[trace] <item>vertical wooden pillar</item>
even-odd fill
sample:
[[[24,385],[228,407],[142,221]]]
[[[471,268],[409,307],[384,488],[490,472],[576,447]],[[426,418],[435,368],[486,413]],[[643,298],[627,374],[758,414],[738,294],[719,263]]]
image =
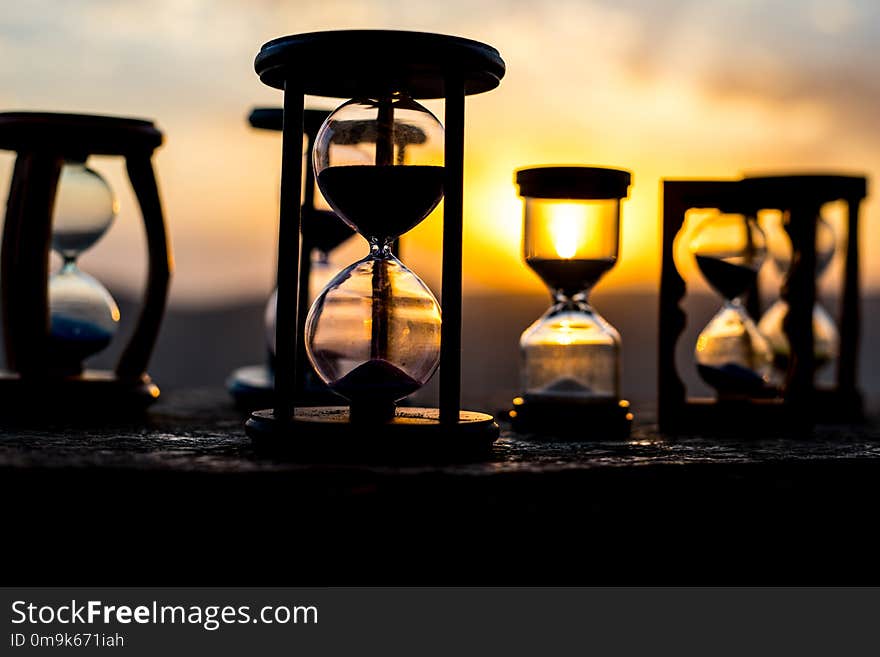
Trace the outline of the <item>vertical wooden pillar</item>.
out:
[[[813,396],[813,382],[815,367],[812,314],[816,298],[816,225],[820,208],[814,203],[791,206],[789,220],[786,227],[792,242],[792,261],[782,289],[782,297],[788,304],[788,313],[782,325],[790,346],[790,357],[784,393],[785,403],[793,405],[798,414],[792,416],[804,420],[809,415]]]
[[[7,367],[18,371],[22,377],[45,376],[50,365],[47,361],[49,329],[48,286],[49,255],[54,204],[63,161],[60,154],[42,151],[21,151],[16,160],[5,222],[2,259],[3,299],[3,318],[6,335]]]
[[[658,421],[662,429],[672,427],[682,412],[685,402],[685,387],[678,374],[675,361],[676,345],[685,325],[685,316],[679,305],[685,294],[685,284],[676,267],[674,259],[674,245],[676,236],[684,223],[686,208],[680,197],[677,183],[665,180],[662,184],[661,282],[659,304],[658,385]]]
[[[139,378],[144,374],[158,336],[165,309],[173,263],[160,197],[151,158],[151,150],[126,155],[127,171],[143,216],[148,252],[148,278],[141,313],[133,335],[117,363],[116,374],[121,378]]]
[[[304,98],[302,86],[298,81],[289,79],[285,82],[282,151],[282,164],[278,248],[278,287],[276,317],[276,359],[273,412],[276,420],[288,421],[292,419],[294,410],[294,397],[297,367],[297,346],[300,339],[297,328],[298,286],[302,244],[301,200],[302,168],[302,142],[304,115]]]
[[[847,202],[848,216],[842,306],[840,321],[840,350],[837,376],[839,389],[845,394],[853,395],[857,394],[857,359],[860,336],[860,320],[861,312],[860,305],[859,254],[858,243],[860,198],[849,198]]]
[[[462,303],[463,186],[464,136],[464,114],[465,100],[463,79],[445,79],[445,146],[444,165],[445,169],[442,259],[442,314],[440,372],[440,393],[439,406],[441,423],[458,423],[460,408]]]

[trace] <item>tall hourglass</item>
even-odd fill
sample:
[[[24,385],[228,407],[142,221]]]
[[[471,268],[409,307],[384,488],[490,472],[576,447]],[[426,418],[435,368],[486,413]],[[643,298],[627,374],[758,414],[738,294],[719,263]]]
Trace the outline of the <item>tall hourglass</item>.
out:
[[[399,92],[373,98],[354,99],[342,105],[328,117],[315,139],[314,165],[318,186],[335,213],[369,242],[370,253],[338,274],[314,302],[307,319],[305,337],[308,356],[316,371],[332,390],[350,401],[351,418],[384,421],[394,416],[396,403],[419,389],[430,379],[439,364],[441,319],[439,304],[427,286],[395,257],[390,247],[395,239],[420,223],[438,204],[443,194],[443,129],[436,117],[406,94]]]
[[[275,373],[273,407],[252,412],[245,427],[255,445],[292,452],[305,458],[442,457],[484,454],[500,431],[491,415],[461,409],[461,322],[465,97],[495,89],[504,75],[504,63],[496,49],[476,41],[438,34],[387,30],[342,30],[289,35],[263,44],[254,66],[263,83],[284,91],[281,205],[279,235]],[[297,273],[304,256],[300,232],[304,226],[297,202],[300,177],[299,136],[305,95],[349,99],[327,118],[316,136],[313,161],[318,188],[335,213],[368,242],[370,253],[338,274],[312,304],[302,333],[298,331]],[[424,220],[443,197],[443,240],[438,253],[442,263],[443,309],[426,285],[394,256],[393,241]],[[350,403],[346,406],[312,406],[296,403],[294,374],[304,366],[296,347],[301,344],[320,379]],[[422,387],[438,368],[441,373],[437,406],[396,408],[396,403]],[[420,103],[419,99],[443,99],[445,127]]]
[[[788,368],[791,350],[783,325],[789,310],[789,304],[781,298],[775,301],[762,316],[758,324],[758,330],[768,339],[773,355],[775,367],[780,380]],[[817,371],[837,357],[840,339],[836,325],[822,304],[817,300],[813,307],[812,326],[814,349],[814,365]],[[783,212],[767,228],[768,243],[770,256],[779,275],[785,277],[789,272],[792,256],[792,244],[784,225],[789,221],[788,212]],[[835,253],[836,238],[832,225],[819,214],[816,224],[815,260],[815,273],[817,281],[827,269]]]
[[[606,272],[616,265],[619,253],[620,203],[627,195],[631,175],[627,171],[590,167],[541,167],[517,171],[516,179],[524,199],[523,254],[525,262],[545,283],[553,300],[552,306],[521,335],[523,395],[515,399],[512,417],[517,428],[539,429],[562,423],[572,409],[594,429],[603,424],[598,409],[608,409],[605,415],[609,422],[627,425],[632,416],[625,410],[629,404],[620,400],[620,335],[589,303],[590,292]],[[532,417],[536,422],[525,422]]]
[[[746,311],[743,300],[746,293],[754,287],[757,275],[766,255],[766,242],[764,234],[753,217],[741,214],[719,213],[705,221],[698,227],[689,245],[698,267],[706,280],[724,299],[724,304],[698,336],[695,355],[698,371],[703,380],[717,391],[719,398],[723,399],[767,396],[771,390],[768,385],[771,373],[772,357],[769,343],[759,331]]]

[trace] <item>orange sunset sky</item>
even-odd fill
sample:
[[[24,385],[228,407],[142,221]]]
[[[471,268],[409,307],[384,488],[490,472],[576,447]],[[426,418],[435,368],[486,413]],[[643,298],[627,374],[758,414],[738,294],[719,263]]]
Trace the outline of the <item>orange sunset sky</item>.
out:
[[[260,44],[276,36],[312,30],[363,27],[435,31],[475,38],[497,47],[509,69],[498,90],[468,99],[465,196],[465,286],[468,293],[506,293],[541,290],[541,284],[520,262],[521,205],[512,182],[514,169],[532,164],[592,164],[630,168],[635,181],[624,209],[621,262],[602,284],[606,289],[656,289],[659,269],[658,188],[662,177],[726,177],[749,171],[826,169],[880,175],[880,78],[877,74],[880,4],[867,0],[711,1],[652,1],[386,0],[376,1],[156,0],[141,2],[35,0],[5,3],[0,16],[0,106],[6,110],[82,111],[154,118],[167,137],[156,160],[177,262],[171,300],[177,304],[218,303],[267,294],[273,279],[280,138],[248,128],[244,118],[252,105],[279,105],[281,93],[261,85],[252,68]],[[123,211],[111,232],[81,263],[115,290],[133,290],[143,281],[145,262],[139,219],[119,161],[94,159],[92,165],[106,175],[120,196]],[[436,213],[404,240],[404,262],[438,289],[440,219]],[[866,284],[880,287],[880,250],[876,246],[880,208],[876,195],[865,204],[862,236]],[[359,255],[362,246],[355,241],[333,257],[342,267]],[[5,197],[12,158],[6,153],[0,161],[0,193]],[[310,98],[311,106],[334,107],[337,101]],[[442,118],[442,103],[428,105]]]

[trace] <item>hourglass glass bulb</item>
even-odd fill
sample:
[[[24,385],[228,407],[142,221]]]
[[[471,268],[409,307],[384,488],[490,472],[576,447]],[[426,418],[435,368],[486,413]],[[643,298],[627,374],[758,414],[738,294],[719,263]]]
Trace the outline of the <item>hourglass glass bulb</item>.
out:
[[[372,243],[382,245],[408,231],[423,220],[440,201],[443,191],[443,127],[432,113],[405,94],[395,93],[383,98],[351,100],[341,106],[328,117],[317,134],[313,154],[316,177],[321,192],[329,204],[342,219]]]
[[[319,249],[314,249],[312,256],[309,283],[308,300],[310,304],[315,300],[332,278],[334,269],[329,260],[329,254]],[[267,346],[272,358],[276,352],[276,336],[277,300],[278,292],[275,288],[269,298],[264,309],[264,328]]]
[[[108,184],[99,174],[79,162],[65,164],[60,177],[53,221],[52,248],[63,257],[62,269],[50,276],[48,288],[50,323],[50,356],[53,369],[62,374],[75,374],[81,372],[83,360],[106,347],[115,333],[120,316],[117,305],[107,290],[95,279],[77,268],[76,258],[100,239],[111,225],[118,210],[118,204]]]
[[[788,271],[791,265],[792,249],[791,240],[785,228],[785,224],[789,218],[782,213],[776,221],[769,222],[766,233],[768,246],[770,255],[779,274],[784,276]],[[815,267],[817,278],[823,274],[833,258],[836,248],[836,236],[832,225],[823,217],[819,215],[816,222],[816,263]]]
[[[766,258],[766,236],[753,217],[737,214],[720,213],[704,222],[697,230],[690,245],[690,249],[695,257],[698,267],[709,284],[727,300],[731,301],[746,293],[756,281],[757,273]]]
[[[315,302],[308,315],[306,330],[306,347],[309,358],[319,375],[331,389],[352,402],[352,408],[393,408],[394,403],[414,392],[429,380],[439,364],[441,319],[439,303],[425,284],[385,249],[370,255],[339,273]],[[382,294],[374,294],[378,285]]]
[[[52,228],[52,248],[66,260],[75,259],[80,254],[91,247],[104,235],[111,225],[118,211],[118,202],[108,184],[101,175],[86,166],[84,162],[68,162],[63,166],[58,185]]]

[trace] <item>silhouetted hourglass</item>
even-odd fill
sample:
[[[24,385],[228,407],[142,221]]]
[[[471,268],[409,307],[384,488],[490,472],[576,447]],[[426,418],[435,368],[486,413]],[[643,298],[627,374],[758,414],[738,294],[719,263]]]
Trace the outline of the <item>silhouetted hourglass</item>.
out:
[[[352,418],[388,419],[394,415],[395,403],[425,385],[439,364],[441,318],[438,301],[424,283],[392,254],[391,242],[420,223],[438,205],[443,193],[443,127],[429,111],[401,92],[376,99],[355,99],[344,104],[328,117],[318,134],[314,151],[314,165],[319,189],[338,215],[369,242],[370,254],[338,274],[316,300],[309,313],[306,326],[306,348],[311,363],[330,388],[350,401]]]
[[[773,355],[774,363],[779,379],[783,377],[788,367],[791,351],[788,339],[784,330],[784,323],[789,311],[789,303],[781,298],[775,301],[762,316],[758,324],[758,330],[768,339]],[[812,326],[814,349],[813,365],[817,371],[838,356],[840,339],[835,323],[818,299],[813,307]],[[788,212],[779,213],[779,219],[771,224],[767,229],[769,251],[773,264],[781,276],[786,277],[791,266],[792,244],[784,225],[789,221]],[[817,281],[827,269],[834,256],[836,247],[836,236],[830,223],[820,215],[816,220],[815,265],[815,274]]]
[[[724,299],[724,304],[698,336],[695,352],[697,367],[702,379],[716,390],[720,398],[739,398],[767,394],[772,362],[770,346],[747,313],[742,298],[754,285],[757,275],[766,255],[765,235],[753,217],[740,214],[719,213],[699,226],[689,246],[705,279]]]
[[[342,30],[291,35],[263,44],[254,65],[263,83],[284,91],[284,110],[275,369],[273,408],[254,411],[246,423],[247,433],[257,445],[317,458],[458,458],[484,454],[500,431],[491,415],[461,409],[461,363],[463,192],[465,97],[497,88],[506,67],[495,49],[476,41],[430,33],[370,30]],[[300,231],[304,229],[298,201],[304,95],[349,99],[326,120],[315,142],[314,165],[318,187],[336,213],[370,243],[370,254],[335,277],[310,308],[303,336],[295,321],[302,312],[297,275],[304,257]],[[394,239],[420,223],[444,198],[442,250],[442,308],[428,288],[396,258],[390,247]],[[321,379],[351,403],[347,406],[298,405],[296,373],[304,367],[298,351],[300,343]],[[396,403],[421,387],[439,369],[438,407],[396,407]],[[443,99],[445,127],[416,100],[421,99]]]
[[[101,176],[82,162],[67,162],[61,171],[52,232],[52,248],[62,259],[62,266],[49,278],[49,313],[50,317],[49,354],[51,367],[60,374],[80,374],[83,360],[108,346],[116,331],[120,315],[118,307],[110,294],[99,281],[79,269],[76,259],[101,239],[111,225],[118,211],[118,204],[109,186]]]
[[[6,366],[0,373],[0,413],[41,419],[49,414],[104,420],[105,416],[140,411],[158,398],[161,392],[145,371],[161,325],[173,265],[152,156],[163,141],[162,134],[151,121],[119,117],[47,113],[13,112],[0,114],[0,148],[16,152],[0,250],[0,313],[2,317]],[[119,210],[115,195],[103,177],[89,166],[93,157],[121,157],[143,222],[148,271],[138,314],[131,314],[127,338],[112,369],[92,369],[89,359],[118,341],[119,307],[101,282],[80,269],[79,262],[111,227]],[[51,272],[51,252],[60,257],[60,267]]]

